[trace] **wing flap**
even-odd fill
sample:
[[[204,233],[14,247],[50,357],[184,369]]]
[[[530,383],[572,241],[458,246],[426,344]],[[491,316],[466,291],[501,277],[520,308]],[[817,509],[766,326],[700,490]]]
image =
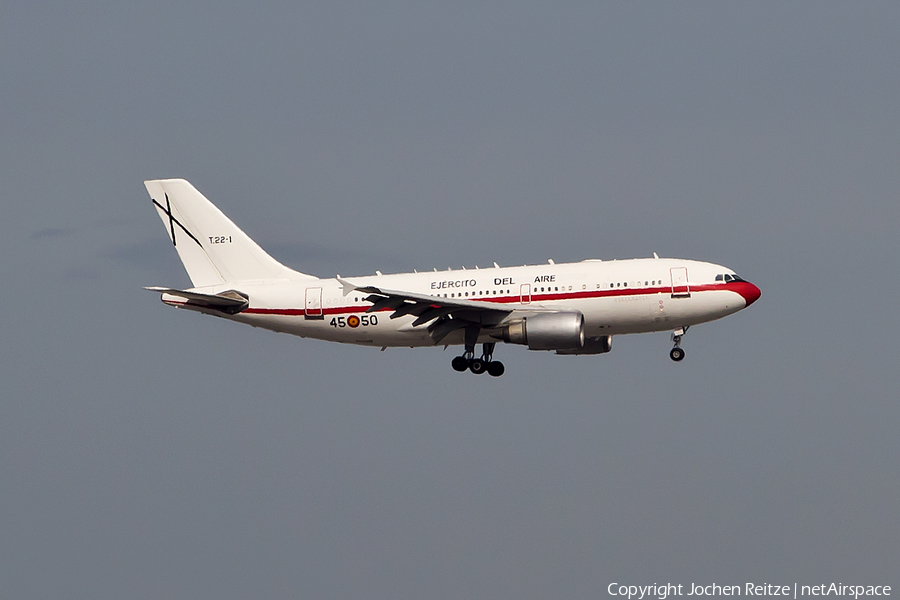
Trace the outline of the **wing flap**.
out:
[[[453,312],[453,307],[432,307],[426,309],[418,318],[413,321],[412,326],[416,327],[438,318],[448,315]]]
[[[435,344],[439,344],[445,337],[454,331],[465,328],[469,325],[469,322],[461,319],[442,319],[429,326],[429,333]]]
[[[388,297],[377,295],[370,295],[365,299],[374,304],[365,311],[368,313],[379,311],[388,308],[386,309],[396,310],[405,303],[404,298]]]

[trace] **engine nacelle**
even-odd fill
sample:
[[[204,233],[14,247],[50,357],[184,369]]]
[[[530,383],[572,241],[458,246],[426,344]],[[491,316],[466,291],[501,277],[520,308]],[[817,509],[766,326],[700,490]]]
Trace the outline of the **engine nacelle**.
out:
[[[508,343],[527,345],[532,350],[578,350],[584,346],[584,318],[581,312],[558,312],[528,316],[503,327],[503,340]]]
[[[561,349],[556,351],[556,354],[563,355],[595,355],[610,352],[612,345],[612,336],[608,336],[591,337],[586,339],[582,348],[574,349]]]

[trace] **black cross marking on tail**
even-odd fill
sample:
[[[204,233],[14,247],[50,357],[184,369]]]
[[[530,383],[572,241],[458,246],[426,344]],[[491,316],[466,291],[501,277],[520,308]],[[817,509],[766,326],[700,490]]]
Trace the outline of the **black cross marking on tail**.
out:
[[[175,234],[175,225],[177,225],[192,239],[199,245],[202,247],[202,245],[198,239],[181,223],[173,216],[168,196],[169,195],[165,194],[166,202],[166,206],[164,207],[156,200],[152,199],[153,204],[157,206],[160,210],[164,211],[169,218],[169,223],[171,231],[171,235],[174,246],[177,246]]]

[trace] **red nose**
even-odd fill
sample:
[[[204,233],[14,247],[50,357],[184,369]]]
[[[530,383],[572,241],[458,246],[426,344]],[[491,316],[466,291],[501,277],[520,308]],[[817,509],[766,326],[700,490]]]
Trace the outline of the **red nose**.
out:
[[[761,295],[761,290],[753,284],[745,281],[736,282],[733,289],[745,299],[745,306],[749,306],[757,300],[758,300]]]

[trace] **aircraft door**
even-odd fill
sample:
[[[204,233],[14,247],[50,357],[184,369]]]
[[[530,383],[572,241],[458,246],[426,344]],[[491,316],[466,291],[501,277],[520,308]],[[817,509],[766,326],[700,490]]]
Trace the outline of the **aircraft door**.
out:
[[[527,304],[531,302],[531,284],[520,284],[520,303]]]
[[[686,267],[672,267],[670,270],[672,289],[671,295],[673,298],[678,297],[690,297],[690,290],[687,269]]]
[[[305,319],[323,319],[324,317],[322,306],[322,287],[315,287],[313,288],[306,288],[305,295],[305,311],[304,313]]]

